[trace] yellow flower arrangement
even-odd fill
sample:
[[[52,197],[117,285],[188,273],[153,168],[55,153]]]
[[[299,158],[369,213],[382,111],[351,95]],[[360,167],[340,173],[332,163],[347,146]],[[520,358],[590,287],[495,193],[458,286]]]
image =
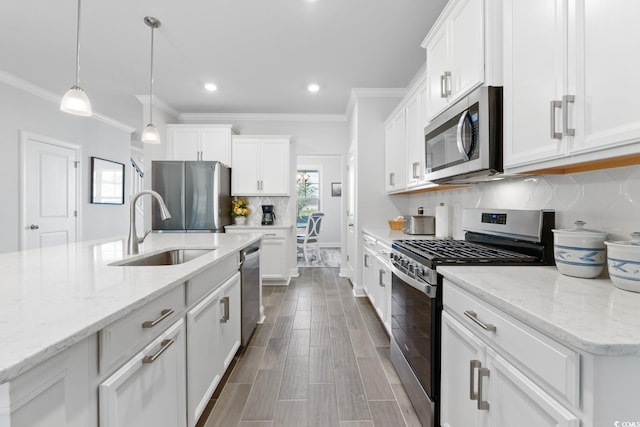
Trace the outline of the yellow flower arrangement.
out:
[[[251,212],[248,206],[248,200],[245,198],[236,199],[232,200],[232,204],[231,217],[244,217],[248,216]]]

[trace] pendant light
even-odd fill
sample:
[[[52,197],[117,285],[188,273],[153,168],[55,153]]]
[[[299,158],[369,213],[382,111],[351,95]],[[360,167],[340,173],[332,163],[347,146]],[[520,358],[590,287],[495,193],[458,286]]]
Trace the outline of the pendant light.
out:
[[[158,19],[148,16],[144,18],[145,24],[151,28],[151,50],[150,83],[149,110],[149,121],[142,133],[141,140],[143,142],[151,144],[158,144],[161,142],[158,130],[153,123],[152,117],[153,111],[153,63],[154,41],[154,29],[161,27],[161,23]]]
[[[79,86],[80,58],[80,33],[81,11],[81,0],[78,0],[78,4],[77,11],[78,15],[77,20],[76,68],[76,81],[74,86],[73,86],[66,92],[61,101],[60,108],[63,112],[81,116],[92,116],[92,109],[90,101],[83,89]]]

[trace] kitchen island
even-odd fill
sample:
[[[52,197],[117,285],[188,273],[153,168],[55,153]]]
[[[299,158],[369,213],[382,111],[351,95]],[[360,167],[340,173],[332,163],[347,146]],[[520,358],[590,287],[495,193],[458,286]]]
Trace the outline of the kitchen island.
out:
[[[69,416],[68,425],[94,425],[97,421],[97,389],[118,366],[151,343],[152,339],[173,328],[180,333],[188,325],[190,309],[211,297],[217,287],[233,279],[239,283],[239,251],[262,238],[262,234],[170,233],[154,234],[141,245],[139,255],[126,256],[126,238],[107,239],[0,255],[0,339],[4,346],[0,354],[0,425],[54,425],[61,411],[47,419],[34,421],[31,413],[20,414],[36,393],[44,396],[60,382],[56,374],[46,381],[33,373],[53,360],[62,359],[65,354],[81,348],[80,356],[66,358],[74,362],[60,371],[73,374],[74,367],[86,364],[81,375],[71,376],[76,384],[64,384],[63,391],[76,388],[90,390],[87,405],[75,405],[81,416]],[[174,248],[214,249],[183,264],[160,266],[123,266],[114,264]],[[159,304],[175,303],[176,307],[171,313],[162,311],[163,318],[155,324],[155,301]],[[131,327],[126,323],[139,313],[152,316],[147,322]],[[102,407],[102,393],[100,425],[120,425],[117,419],[103,420],[102,415],[110,411]],[[34,388],[30,393],[22,393],[21,377],[29,379]],[[229,297],[221,296],[227,310],[222,316],[229,316]],[[135,341],[130,331],[141,334],[142,339]],[[176,425],[186,425],[187,416],[183,414],[184,421]],[[193,424],[194,416],[189,416],[189,425]],[[162,352],[169,346],[162,345]]]
[[[564,276],[554,267],[518,266],[447,266],[437,268],[443,276],[444,309],[442,317],[442,367],[441,422],[450,425],[474,425],[479,416],[486,417],[488,425],[551,426],[576,426],[591,427],[627,425],[640,421],[638,382],[640,378],[640,294],[619,290],[607,278],[585,279]]]

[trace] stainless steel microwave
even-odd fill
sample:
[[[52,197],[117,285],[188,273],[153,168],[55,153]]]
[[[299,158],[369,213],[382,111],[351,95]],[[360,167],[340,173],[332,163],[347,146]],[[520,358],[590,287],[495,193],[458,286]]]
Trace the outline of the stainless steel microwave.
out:
[[[503,171],[502,156],[502,87],[481,86],[464,98],[452,105],[429,124],[425,129],[425,179],[434,183],[460,184],[484,181]]]

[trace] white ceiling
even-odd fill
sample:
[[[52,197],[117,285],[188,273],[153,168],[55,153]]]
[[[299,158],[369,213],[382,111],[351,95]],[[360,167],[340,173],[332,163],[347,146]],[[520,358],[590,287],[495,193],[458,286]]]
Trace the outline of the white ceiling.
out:
[[[425,52],[419,45],[447,0],[172,0],[82,0],[80,83],[91,99],[94,111],[138,129],[142,122],[142,108],[135,95],[147,95],[149,84],[150,30],[142,21],[147,14],[159,19],[163,25],[155,33],[154,95],[180,113],[344,114],[351,88],[401,88],[406,86],[425,61]],[[0,69],[60,96],[75,82],[76,0],[0,0]],[[220,89],[212,94],[203,89],[204,82],[214,82]],[[310,94],[305,87],[315,81],[322,88],[318,94]]]

